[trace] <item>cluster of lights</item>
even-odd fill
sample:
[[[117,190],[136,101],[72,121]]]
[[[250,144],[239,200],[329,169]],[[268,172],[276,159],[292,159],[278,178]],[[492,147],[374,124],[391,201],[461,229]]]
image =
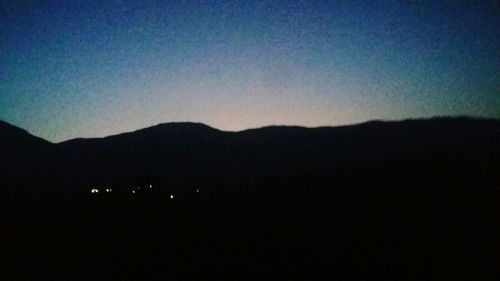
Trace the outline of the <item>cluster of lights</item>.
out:
[[[99,193],[99,189],[95,188],[93,188],[89,191],[94,194],[95,193]],[[113,191],[112,190],[111,188],[107,188],[103,190],[108,193]]]
[[[99,193],[99,189],[95,188],[93,188],[89,191],[94,194],[95,193]],[[106,193],[112,192],[112,190],[111,188],[107,188],[106,187],[105,192],[108,192]],[[132,189],[131,191],[133,195],[134,194],[136,193],[136,189]],[[172,193],[169,197],[170,199],[174,199],[174,195]],[[195,189],[196,193],[199,193],[200,191],[199,189]],[[152,190],[152,186],[151,184],[148,186],[150,190],[151,188]],[[139,187],[138,185],[137,190],[140,190],[140,186]]]

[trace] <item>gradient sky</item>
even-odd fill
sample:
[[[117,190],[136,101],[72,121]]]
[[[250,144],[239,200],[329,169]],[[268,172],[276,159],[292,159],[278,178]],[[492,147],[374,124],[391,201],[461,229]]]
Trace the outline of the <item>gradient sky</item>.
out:
[[[116,0],[46,1],[0,0],[0,118],[48,140],[57,142],[77,137],[99,137],[172,121],[197,121],[225,130],[237,130],[273,124],[290,124],[312,126],[349,124],[372,119],[398,119],[447,115],[468,115],[500,118],[500,21],[500,9],[496,1],[417,1],[120,1]]]

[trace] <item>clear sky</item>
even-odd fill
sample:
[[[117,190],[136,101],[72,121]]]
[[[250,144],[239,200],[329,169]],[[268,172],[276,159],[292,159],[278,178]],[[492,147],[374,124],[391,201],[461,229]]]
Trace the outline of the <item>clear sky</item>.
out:
[[[52,1],[0,0],[0,118],[48,140],[55,142],[77,137],[98,137],[137,129],[165,122],[178,121],[202,122],[220,129],[237,130],[274,124],[290,124],[312,126],[349,124],[374,119],[397,119],[451,115],[467,115],[500,118],[500,9],[498,1],[447,1],[443,0],[361,1],[138,1],[112,0]]]

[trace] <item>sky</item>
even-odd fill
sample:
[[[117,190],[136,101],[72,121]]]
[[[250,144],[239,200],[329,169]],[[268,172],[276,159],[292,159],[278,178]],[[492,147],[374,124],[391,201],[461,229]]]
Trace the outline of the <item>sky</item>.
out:
[[[201,122],[219,129],[232,131],[271,125],[333,126],[357,123],[375,119],[392,120],[463,115],[500,118],[500,9],[498,1],[425,0],[377,1],[195,1],[136,1],[114,0],[52,1],[0,0],[0,119],[27,130],[33,134],[54,142],[80,137],[100,137],[138,129],[165,122],[184,121]]]

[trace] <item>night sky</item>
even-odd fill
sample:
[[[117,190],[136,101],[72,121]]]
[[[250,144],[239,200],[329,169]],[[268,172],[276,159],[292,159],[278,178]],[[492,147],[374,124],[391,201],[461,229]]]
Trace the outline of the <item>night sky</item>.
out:
[[[289,124],[311,126],[352,124],[372,119],[399,119],[451,115],[467,115],[500,118],[500,9],[495,1],[417,1],[119,1],[115,0],[47,1],[0,0],[0,118],[48,140],[57,142],[77,137],[100,137],[172,121],[196,121],[224,130],[237,130],[274,124]]]

